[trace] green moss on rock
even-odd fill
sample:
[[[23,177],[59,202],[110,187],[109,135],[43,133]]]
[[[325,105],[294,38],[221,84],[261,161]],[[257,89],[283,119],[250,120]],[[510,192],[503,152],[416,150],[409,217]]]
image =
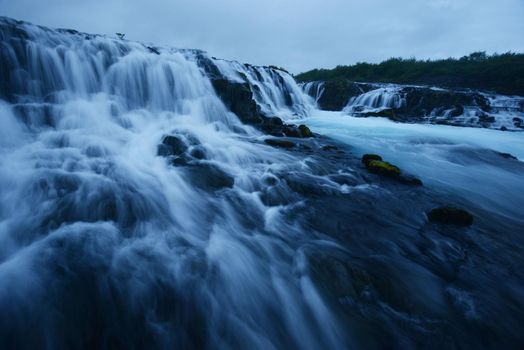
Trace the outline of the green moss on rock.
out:
[[[364,154],[361,159],[362,159],[362,164],[363,162],[366,166],[370,161],[375,160],[381,161],[383,160],[381,156],[376,154]]]
[[[401,172],[399,168],[387,162],[378,160],[372,160],[366,164],[367,169],[371,172],[377,174],[391,177],[395,177],[399,176]]]

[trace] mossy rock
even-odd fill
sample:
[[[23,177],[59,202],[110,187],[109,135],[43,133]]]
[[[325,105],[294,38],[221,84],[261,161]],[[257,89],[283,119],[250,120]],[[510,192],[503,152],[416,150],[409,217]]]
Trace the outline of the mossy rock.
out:
[[[470,213],[463,209],[451,207],[440,207],[434,209],[427,213],[428,218],[430,222],[434,222],[444,224],[451,224],[461,226],[468,226],[472,225],[474,218]]]
[[[401,172],[399,168],[387,162],[378,160],[372,160],[366,164],[367,169],[371,172],[377,174],[392,177],[397,177],[399,176]]]
[[[366,165],[370,162],[374,160],[382,161],[383,160],[381,156],[376,154],[364,154],[361,159],[362,159],[362,163],[363,163]]]
[[[302,137],[306,138],[313,137],[314,137],[314,135],[310,129],[305,125],[302,124],[298,126],[298,130],[300,131]]]
[[[276,147],[287,148],[291,148],[295,146],[295,143],[292,142],[287,140],[275,139],[268,139],[264,140],[264,142],[269,145]]]

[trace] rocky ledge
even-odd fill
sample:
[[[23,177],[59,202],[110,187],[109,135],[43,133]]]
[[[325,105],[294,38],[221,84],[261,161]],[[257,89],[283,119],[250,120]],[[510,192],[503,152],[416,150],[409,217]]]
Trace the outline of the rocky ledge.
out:
[[[352,115],[359,117],[384,117],[399,122],[444,124],[448,125],[478,127],[506,130],[524,130],[524,97],[495,95],[491,93],[472,90],[458,89],[453,90],[433,87],[367,83],[358,83],[343,79],[323,82],[312,82],[303,85],[305,91],[316,99],[318,107],[323,110],[336,111],[345,111]]]

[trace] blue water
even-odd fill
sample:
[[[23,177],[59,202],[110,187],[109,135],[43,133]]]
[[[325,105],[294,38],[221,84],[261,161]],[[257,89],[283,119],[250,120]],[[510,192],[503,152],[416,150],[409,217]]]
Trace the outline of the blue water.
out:
[[[366,153],[378,153],[386,160],[398,166],[404,171],[420,177],[427,187],[446,194],[460,197],[463,201],[472,201],[483,209],[520,220],[524,209],[524,133],[472,128],[466,128],[440,125],[396,123],[384,118],[361,118],[351,117],[338,112],[316,111],[312,117],[301,121],[308,125],[313,131],[333,138],[349,145],[354,153],[359,156]],[[496,152],[509,153],[521,161],[505,158]]]

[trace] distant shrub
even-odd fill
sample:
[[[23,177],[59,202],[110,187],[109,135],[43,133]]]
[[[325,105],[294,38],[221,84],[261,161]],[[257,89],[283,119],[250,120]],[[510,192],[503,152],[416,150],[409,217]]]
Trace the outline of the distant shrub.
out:
[[[458,59],[452,58],[437,60],[417,60],[413,58],[406,59],[400,58],[391,58],[378,64],[373,64],[361,62],[348,66],[338,66],[333,69],[316,69],[297,75],[296,79],[301,82],[322,80],[347,79],[352,81],[373,82],[387,82],[403,84],[418,84],[470,88],[489,90],[504,94],[524,95],[524,54],[510,53],[488,55],[484,52],[475,52]]]

